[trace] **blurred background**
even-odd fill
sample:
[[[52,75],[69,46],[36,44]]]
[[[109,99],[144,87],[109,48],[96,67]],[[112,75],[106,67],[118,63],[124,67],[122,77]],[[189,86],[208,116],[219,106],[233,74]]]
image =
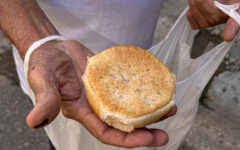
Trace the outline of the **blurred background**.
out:
[[[236,150],[240,149],[240,39],[237,37],[232,48],[225,58],[217,71],[206,87],[199,101],[200,101],[199,109],[193,125],[191,129],[182,144],[179,150]],[[48,139],[43,129],[35,130],[28,128],[25,122],[25,118],[32,107],[30,100],[27,96],[22,93],[17,76],[11,50],[10,43],[0,30],[0,113],[0,150],[45,150],[49,149]],[[187,0],[165,0],[159,19],[155,34],[155,43],[161,41],[166,35],[177,18],[187,5]],[[198,57],[222,41],[221,35],[224,25],[223,25],[212,28],[204,29],[199,31],[195,38],[195,41],[193,45],[194,51],[191,55],[192,59]],[[204,52],[201,51],[205,48]]]

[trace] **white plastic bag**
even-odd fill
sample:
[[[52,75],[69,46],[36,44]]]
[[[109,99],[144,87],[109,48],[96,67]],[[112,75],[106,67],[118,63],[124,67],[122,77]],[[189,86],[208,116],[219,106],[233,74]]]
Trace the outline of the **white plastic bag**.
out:
[[[205,86],[220,64],[222,60],[231,47],[232,43],[228,43],[224,42],[220,44],[208,52],[199,57],[195,59],[190,59],[191,48],[193,41],[195,33],[190,27],[187,20],[186,15],[186,9],[178,19],[165,39],[158,44],[151,48],[150,51],[167,65],[175,74],[177,78],[175,102],[178,106],[178,110],[177,115],[158,124],[150,126],[153,127],[158,127],[166,131],[170,135],[170,140],[168,144],[164,147],[158,149],[165,150],[176,150],[179,146],[183,140],[186,135],[192,124],[198,108],[198,104],[199,98]]]
[[[166,120],[149,126],[150,127],[160,128],[168,132],[170,137],[170,141],[166,146],[157,148],[147,148],[149,147],[134,148],[140,150],[175,150],[178,148],[192,124],[198,107],[198,100],[203,89],[206,84],[218,67],[223,58],[233,44],[224,42],[220,44],[213,49],[201,56],[195,59],[191,59],[190,56],[191,47],[193,42],[194,36],[196,32],[191,29],[186,18],[186,9],[180,16],[165,39],[156,45],[152,47],[149,51],[157,57],[171,69],[177,75],[177,82],[175,101],[178,106],[178,110],[177,115]],[[117,147],[103,144],[94,137],[78,122],[66,118],[60,113],[56,119],[49,125],[45,129],[49,137],[57,150],[122,150],[126,148]],[[14,57],[17,57],[16,53]]]
[[[192,124],[198,107],[198,100],[203,89],[220,64],[225,55],[229,50],[232,44],[224,42],[217,46],[213,49],[201,56],[195,59],[191,59],[190,56],[191,47],[193,42],[194,36],[196,32],[191,29],[186,18],[186,9],[180,16],[165,39],[156,45],[152,47],[149,51],[159,58],[163,62],[177,75],[177,83],[175,101],[178,106],[178,110],[177,115],[157,124],[150,125],[150,127],[160,128],[166,131],[170,137],[170,141],[166,146],[157,148],[148,148],[144,147],[135,149],[175,150],[178,148]],[[87,150],[108,150],[125,149],[107,145],[101,143],[93,137],[78,123],[72,120],[67,119],[60,114],[53,123],[45,128],[51,140],[58,150],[78,150],[82,149]]]

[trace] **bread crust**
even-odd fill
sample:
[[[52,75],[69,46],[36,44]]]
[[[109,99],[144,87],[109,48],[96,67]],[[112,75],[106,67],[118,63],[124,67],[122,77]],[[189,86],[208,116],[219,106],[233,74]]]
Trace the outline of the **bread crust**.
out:
[[[173,100],[175,89],[175,76],[165,65],[149,52],[138,47],[130,46],[114,46],[88,59],[88,64],[85,71],[85,75],[82,77],[89,103],[94,111],[102,120],[111,125],[124,131],[130,132],[135,128],[143,127],[157,120],[169,111],[174,104]]]

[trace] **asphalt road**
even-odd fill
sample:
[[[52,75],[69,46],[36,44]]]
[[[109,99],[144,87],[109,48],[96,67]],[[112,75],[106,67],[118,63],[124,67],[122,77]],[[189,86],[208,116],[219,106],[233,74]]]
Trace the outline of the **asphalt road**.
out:
[[[214,110],[208,108],[204,106],[200,106],[194,123],[191,129],[179,150],[235,150],[240,149],[240,103],[239,98],[240,92],[240,72],[238,67],[240,63],[240,46],[237,40],[229,53],[226,59],[223,61],[224,67],[213,80],[207,94],[215,97],[207,102],[208,106],[214,109]],[[48,139],[43,129],[35,130],[28,128],[25,122],[25,118],[31,109],[32,105],[28,97],[22,93],[16,73],[9,42],[1,32],[0,34],[0,115],[0,150],[45,150],[49,149]],[[156,31],[155,42],[159,41],[164,37],[179,14],[187,4],[185,0],[173,1],[175,0],[168,0],[164,5]],[[221,41],[221,28],[202,30],[199,35],[195,47],[202,48],[205,42],[206,47],[210,48]]]

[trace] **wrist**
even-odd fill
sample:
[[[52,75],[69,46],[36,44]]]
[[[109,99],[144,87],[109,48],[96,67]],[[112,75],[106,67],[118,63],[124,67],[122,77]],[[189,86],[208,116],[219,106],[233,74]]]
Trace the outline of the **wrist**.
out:
[[[18,50],[22,58],[24,58],[28,48],[36,41],[52,35],[60,35],[52,24],[48,19],[35,0],[25,0],[21,1],[17,0],[0,0],[0,6],[1,10],[0,17],[0,26],[3,31],[6,35],[16,47]]]
[[[36,41],[32,44],[31,45],[26,52],[25,57],[25,61],[27,58],[28,60],[30,56],[33,51],[39,47],[45,44],[46,43],[53,43],[57,41],[62,41],[66,40],[65,38],[59,35],[52,35],[47,37],[46,37]]]
[[[14,45],[17,47],[22,58],[23,60],[25,56],[25,55],[30,47],[35,42],[48,37],[56,35],[61,35],[52,27],[43,27],[39,26],[38,28],[33,28],[33,30],[29,31],[23,31],[22,37],[21,39],[17,39],[14,41]],[[39,29],[40,28],[42,29]]]

